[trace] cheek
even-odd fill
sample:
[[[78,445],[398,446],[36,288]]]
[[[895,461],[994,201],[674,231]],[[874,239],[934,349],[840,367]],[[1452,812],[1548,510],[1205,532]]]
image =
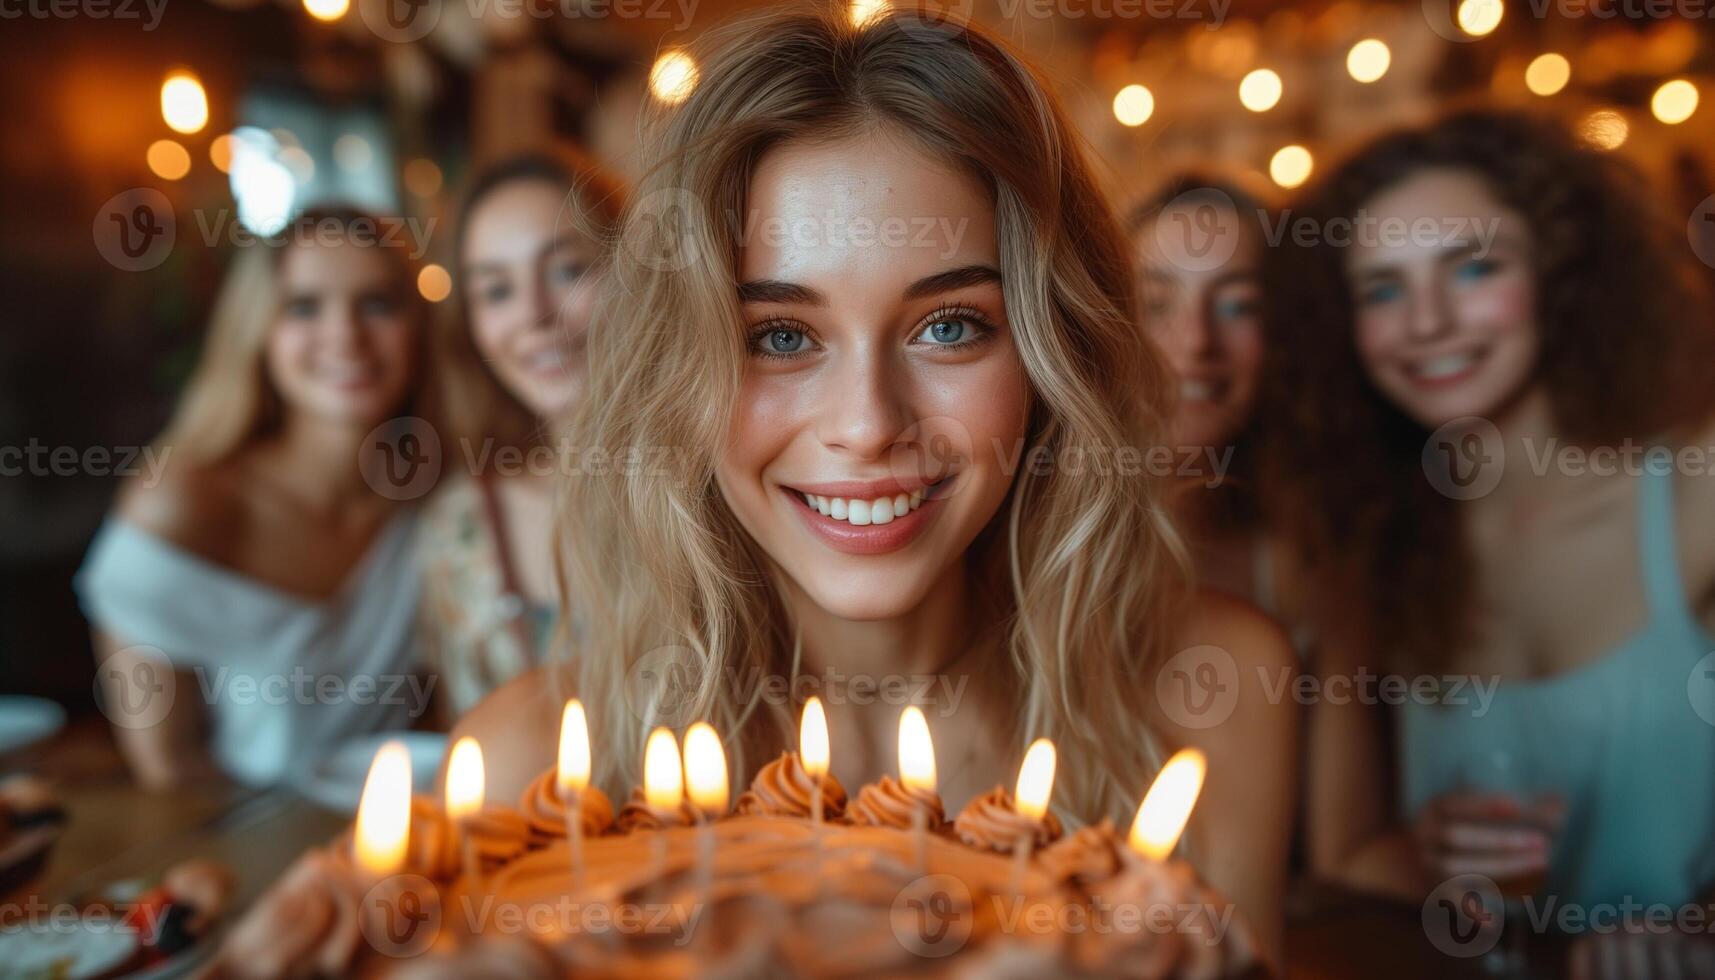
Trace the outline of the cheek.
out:
[[[471,311],[470,319],[473,345],[484,359],[495,360],[500,358],[504,341],[511,332],[506,304],[490,304]]]
[[[1510,274],[1496,279],[1482,288],[1469,291],[1459,298],[1457,310],[1460,322],[1484,327],[1496,335],[1517,336],[1520,340],[1534,337],[1534,290],[1528,276],[1521,274]]]
[[[762,482],[762,474],[767,465],[781,454],[804,423],[806,406],[813,398],[808,385],[796,384],[754,372],[748,372],[739,389],[729,441],[719,466],[728,484],[746,487]]]
[[[1356,312],[1354,322],[1354,341],[1360,361],[1372,374],[1382,367],[1403,331],[1399,328],[1402,314],[1390,309],[1360,310]]]
[[[977,465],[1006,465],[1023,447],[1031,398],[1029,383],[1015,356],[994,359],[979,370],[959,369],[926,379],[920,390],[926,394],[919,415],[954,420],[970,439],[969,448]],[[942,427],[934,424],[924,424],[924,431],[932,432]]]
[[[1240,383],[1248,386],[1254,384],[1259,372],[1263,354],[1263,344],[1260,326],[1253,322],[1234,325],[1224,334],[1223,353],[1231,366],[1233,373]]]

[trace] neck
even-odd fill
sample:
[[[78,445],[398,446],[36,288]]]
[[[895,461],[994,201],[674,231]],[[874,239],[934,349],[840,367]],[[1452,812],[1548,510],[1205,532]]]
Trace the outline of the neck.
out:
[[[289,413],[275,438],[263,450],[275,479],[314,506],[331,510],[360,501],[367,501],[377,496],[363,478],[358,459],[367,432],[351,425],[307,416],[300,413]]]
[[[1506,454],[1502,478],[1497,490],[1504,495],[1518,490],[1539,486],[1542,482],[1542,476],[1531,463],[1547,454],[1560,435],[1546,387],[1537,383],[1521,394],[1493,420],[1501,435]]]

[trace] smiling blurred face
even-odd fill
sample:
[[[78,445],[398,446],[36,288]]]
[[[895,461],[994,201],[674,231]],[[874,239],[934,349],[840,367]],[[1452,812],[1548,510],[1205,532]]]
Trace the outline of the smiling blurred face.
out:
[[[567,190],[547,180],[521,179],[495,187],[474,209],[465,232],[462,260],[467,285],[472,338],[481,357],[508,391],[538,417],[555,417],[571,403],[582,386],[586,365],[587,332],[596,295],[591,268],[595,245],[573,229],[565,213]]]
[[[1174,421],[1174,438],[1178,446],[1226,446],[1248,425],[1254,407],[1263,350],[1260,321],[1258,268],[1260,242],[1257,227],[1229,207],[1174,202],[1141,230],[1137,243],[1142,274],[1145,320],[1180,378],[1180,398]],[[1235,243],[1230,259],[1216,264],[1199,260],[1178,245],[1182,229],[1204,241]]]
[[[331,422],[371,426],[393,414],[410,392],[419,327],[405,298],[399,265],[379,247],[343,243],[290,245],[280,259],[281,309],[266,338],[266,372],[289,411],[304,413]]]
[[[1439,231],[1404,241],[1362,240],[1348,251],[1347,268],[1356,318],[1356,344],[1369,377],[1388,399],[1423,426],[1434,428],[1459,417],[1474,416],[1494,419],[1525,390],[1535,370],[1539,349],[1530,231],[1524,218],[1497,201],[1478,174],[1459,170],[1426,170],[1375,196],[1363,209],[1379,228],[1405,228],[1429,218]],[[1478,231],[1494,238],[1486,251]]]
[[[847,620],[897,617],[915,608],[947,575],[962,574],[961,558],[999,508],[1011,481],[1010,450],[1025,438],[1030,396],[1003,302],[993,208],[981,184],[900,141],[879,134],[824,144],[788,144],[768,152],[752,178],[746,240],[740,256],[740,296],[749,332],[748,361],[732,430],[716,474],[726,502],[775,564],[820,607]]]

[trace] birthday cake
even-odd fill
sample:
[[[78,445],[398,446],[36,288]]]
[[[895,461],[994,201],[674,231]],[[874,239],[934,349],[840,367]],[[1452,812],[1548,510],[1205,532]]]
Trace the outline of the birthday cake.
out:
[[[1067,834],[1046,807],[1052,781],[1053,745],[1027,755],[1016,794],[997,786],[948,820],[932,779],[899,778],[884,776],[850,796],[825,767],[791,751],[763,766],[733,807],[727,807],[725,763],[690,765],[698,733],[720,753],[712,731],[692,731],[683,768],[671,734],[659,729],[648,741],[643,786],[620,807],[561,764],[533,781],[514,806],[454,801],[462,751],[452,753],[445,802],[410,794],[408,758],[376,758],[353,831],[303,856],[229,934],[213,971],[218,976],[587,977],[1218,977],[1256,972],[1254,948],[1243,926],[1183,861],[1168,860],[1202,781],[1202,757],[1171,761],[1145,799],[1129,838],[1105,821]]]

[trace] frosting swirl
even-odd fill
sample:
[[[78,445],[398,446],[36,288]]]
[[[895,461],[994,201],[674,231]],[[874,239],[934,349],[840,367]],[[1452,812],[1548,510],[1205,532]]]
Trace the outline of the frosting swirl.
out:
[[[431,797],[417,795],[411,801],[411,822],[405,862],[399,873],[420,875],[438,882],[452,881],[463,872],[463,858],[459,835],[441,805]],[[528,821],[514,809],[489,804],[465,819],[464,830],[472,839],[476,856],[485,868],[511,861],[528,848],[530,827]],[[337,851],[348,861],[353,854],[354,826],[339,837]]]
[[[908,787],[884,774],[877,782],[863,786],[846,811],[851,822],[858,825],[869,825],[899,829],[911,829],[916,809],[926,810],[926,826],[931,831],[937,831],[946,822],[942,802],[935,792]]]
[[[688,800],[682,799],[680,805],[676,810],[668,811],[658,809],[649,805],[641,788],[633,789],[632,796],[620,810],[615,825],[620,832],[627,833],[640,830],[651,831],[671,827],[693,825],[699,820],[699,814]]]
[[[812,799],[818,780],[805,770],[797,752],[784,752],[779,758],[762,767],[748,790],[739,797],[736,807],[737,813],[747,815],[789,816],[807,818],[812,817]],[[824,819],[832,820],[841,816],[845,809],[846,795],[842,786],[830,773],[819,778],[822,789],[822,810]]]
[[[532,837],[539,843],[566,838],[566,802],[559,793],[556,771],[551,769],[542,774],[527,787],[519,801],[519,809],[528,823]],[[579,794],[582,834],[586,838],[599,836],[613,827],[615,817],[612,802],[598,787],[588,786]]]
[[[998,786],[987,793],[972,799],[956,818],[954,826],[957,836],[966,843],[976,847],[1003,852],[1012,852],[1021,838],[1029,836],[1037,849],[1059,838],[1061,831],[1059,820],[1050,812],[1038,820],[1019,813],[1010,794]]]
[[[1256,946],[1242,915],[1233,915],[1230,921],[1217,921],[1217,914],[1233,909],[1219,894],[1198,880],[1190,865],[1183,861],[1154,862],[1125,849],[1116,853],[1119,871],[1095,892],[1107,906],[1146,909],[1166,907],[1187,912],[1176,915],[1170,930],[1144,928],[1112,933],[1096,943],[1091,935],[1083,937],[1082,960],[1106,975],[1118,977],[1199,976],[1239,976],[1256,962]]]
[[[1046,848],[1039,856],[1040,863],[1055,881],[1070,881],[1086,885],[1108,881],[1122,870],[1121,843],[1110,820],[1105,819],[1098,824],[1082,827]]]

